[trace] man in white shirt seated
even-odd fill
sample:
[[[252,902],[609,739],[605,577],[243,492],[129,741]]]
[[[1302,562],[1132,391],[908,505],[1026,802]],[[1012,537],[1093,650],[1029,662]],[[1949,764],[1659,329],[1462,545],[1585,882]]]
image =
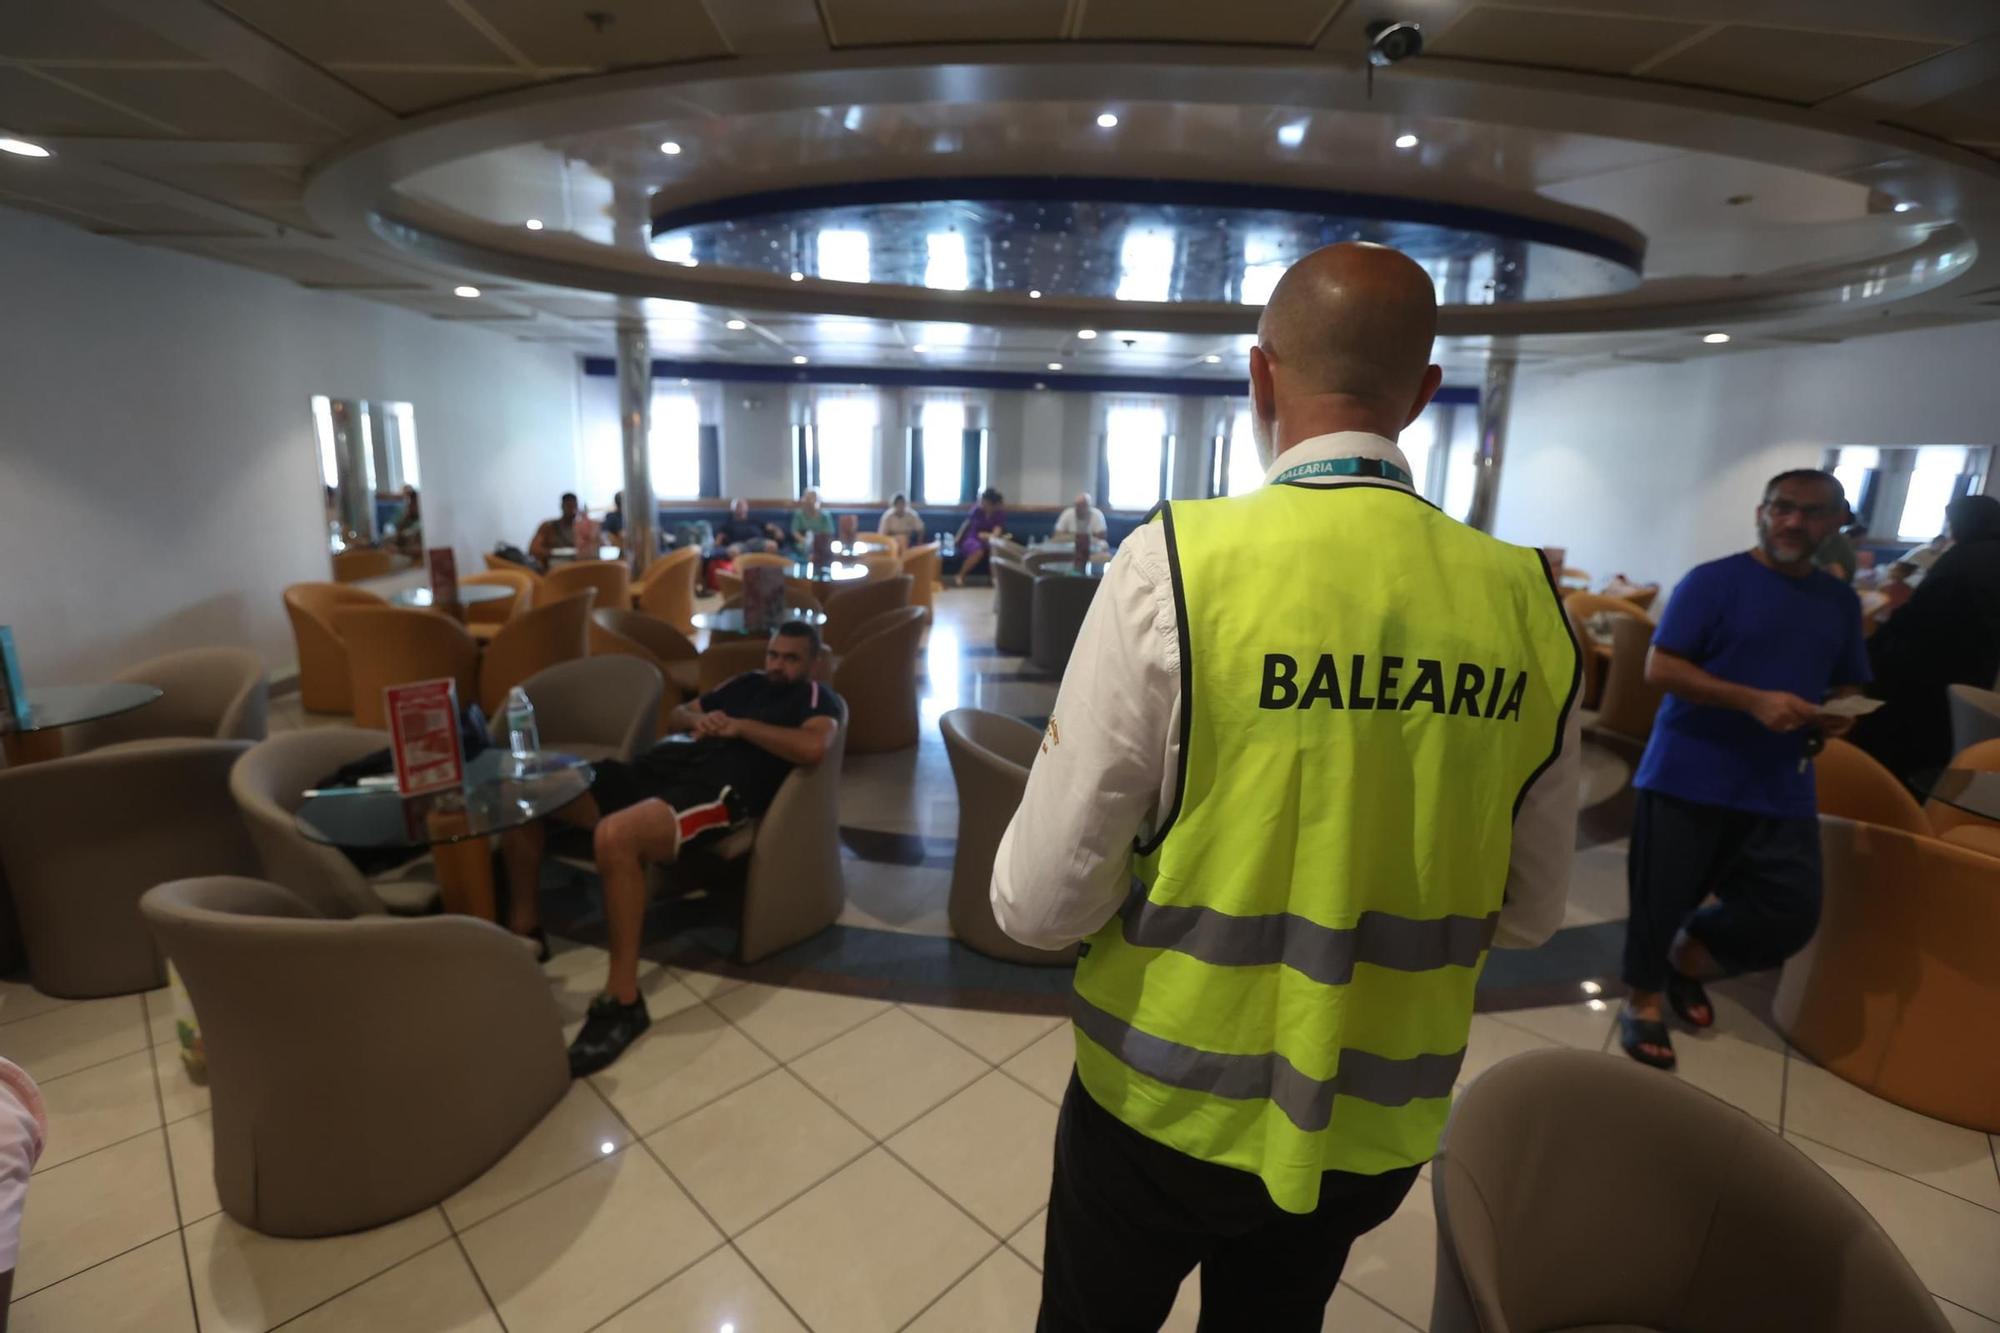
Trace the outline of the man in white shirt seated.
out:
[[[1070,543],[1079,533],[1087,534],[1095,547],[1108,547],[1108,527],[1104,513],[1093,505],[1092,498],[1088,493],[1080,493],[1070,508],[1065,510],[1056,520],[1052,539],[1058,543]]]

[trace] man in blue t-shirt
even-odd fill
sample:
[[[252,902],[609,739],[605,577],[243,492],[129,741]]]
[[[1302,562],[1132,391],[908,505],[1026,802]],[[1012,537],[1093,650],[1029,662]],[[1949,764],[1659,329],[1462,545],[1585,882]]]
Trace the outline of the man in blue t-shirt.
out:
[[[1821,712],[1827,697],[1854,694],[1870,679],[1857,595],[1847,585],[1813,566],[1813,555],[1845,514],[1843,487],[1827,472],[1801,469],[1772,479],[1757,510],[1758,547],[1696,567],[1677,587],[1653,639],[1646,679],[1668,691],[1633,783],[1638,795],[1629,856],[1630,919],[1622,972],[1631,992],[1620,1017],[1620,1045],[1638,1061],[1666,1069],[1675,1065],[1661,1000],[1697,1029],[1711,1026],[1714,1014],[1700,978],[1775,967],[1810,940],[1820,915],[1821,871],[1812,755],[1823,738],[1843,734],[1853,721]]]

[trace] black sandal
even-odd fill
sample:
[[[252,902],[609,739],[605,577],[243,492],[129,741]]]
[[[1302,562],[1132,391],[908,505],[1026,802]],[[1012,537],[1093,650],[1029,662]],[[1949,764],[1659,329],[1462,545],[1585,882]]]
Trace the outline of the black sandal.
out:
[[[1704,1030],[1713,1026],[1715,1013],[1714,1006],[1700,981],[1676,972],[1670,972],[1665,989],[1666,997],[1675,1014],[1695,1028]],[[1692,1011],[1697,1008],[1705,1009],[1708,1015],[1706,1020],[1696,1018]]]
[[[1618,1015],[1621,1048],[1634,1060],[1654,1068],[1669,1071],[1676,1067],[1676,1058],[1671,1054],[1672,1046],[1670,1035],[1664,1024],[1656,1020],[1643,1019],[1626,1009],[1621,1009]],[[1640,1050],[1647,1045],[1665,1048],[1671,1053],[1663,1058]]]

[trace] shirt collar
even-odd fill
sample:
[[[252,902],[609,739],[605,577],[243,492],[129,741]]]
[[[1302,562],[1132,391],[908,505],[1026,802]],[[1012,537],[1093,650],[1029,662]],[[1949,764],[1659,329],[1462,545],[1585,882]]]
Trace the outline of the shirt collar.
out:
[[[1347,431],[1316,436],[1301,441],[1279,454],[1264,476],[1264,484],[1270,484],[1282,473],[1301,464],[1347,458],[1368,458],[1391,464],[1407,475],[1414,475],[1409,463],[1393,441],[1367,432]],[[1382,478],[1370,484],[1391,485],[1408,491],[1411,487]]]

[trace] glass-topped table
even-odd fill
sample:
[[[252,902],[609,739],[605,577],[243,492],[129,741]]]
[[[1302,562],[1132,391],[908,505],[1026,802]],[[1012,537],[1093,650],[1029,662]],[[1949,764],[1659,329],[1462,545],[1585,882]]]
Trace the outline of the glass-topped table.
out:
[[[714,611],[695,613],[692,617],[692,624],[699,629],[721,634],[746,635],[757,632],[747,628],[744,609],[737,607],[726,607]],[[770,622],[771,628],[788,620],[802,620],[814,626],[824,626],[827,617],[823,611],[787,607],[775,620]]]
[[[870,570],[865,564],[841,562],[819,564],[808,561],[794,561],[787,570],[790,577],[818,582],[844,583],[862,580],[868,577]]]
[[[458,589],[458,599],[462,606],[501,601],[514,597],[516,593],[512,587],[489,584],[461,584]],[[402,590],[393,595],[391,601],[398,606],[415,609],[434,609],[436,604],[430,587],[416,587]]]
[[[63,748],[57,730],[122,714],[153,703],[164,695],[156,686],[132,682],[109,683],[31,688],[24,691],[28,710],[27,724],[0,737],[10,767],[60,757]]]
[[[1929,797],[1957,809],[1990,820],[2000,820],[2000,772],[1958,769],[1947,769],[1940,773],[1928,789]]]
[[[587,553],[580,555],[578,548],[572,547],[555,547],[550,549],[550,562],[563,562],[574,561],[580,558],[592,558]],[[595,560],[617,560],[624,554],[619,546],[601,545],[596,550]]]
[[[1101,576],[1104,566],[1109,562],[1107,557],[1103,560],[1092,560],[1088,566],[1080,568],[1074,561],[1066,562],[1043,562],[1034,567],[1033,572],[1038,575],[1097,578]]]

